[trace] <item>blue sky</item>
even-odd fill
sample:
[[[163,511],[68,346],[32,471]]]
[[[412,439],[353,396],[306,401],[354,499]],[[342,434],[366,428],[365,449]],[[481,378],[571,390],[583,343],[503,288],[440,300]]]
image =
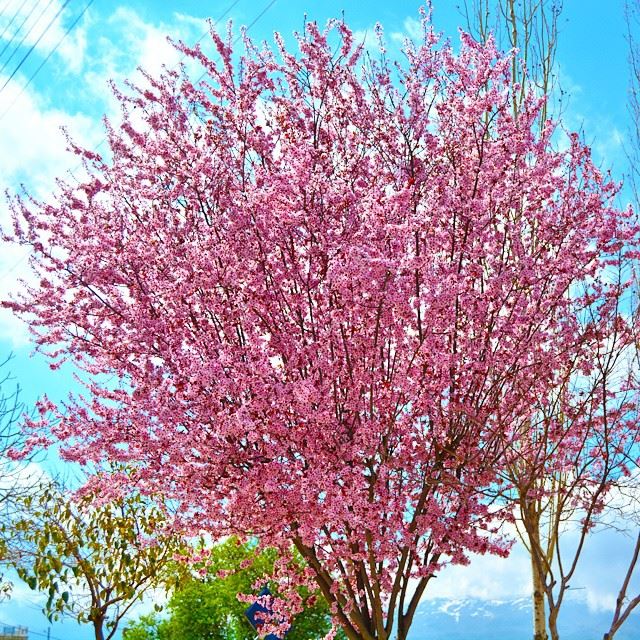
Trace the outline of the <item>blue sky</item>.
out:
[[[61,39],[85,8],[88,0],[70,0],[57,16],[65,0],[27,0],[11,28],[7,23],[22,4],[22,0],[0,0],[0,34],[0,50],[9,45],[0,57],[0,68],[24,34],[24,43],[0,73],[0,87],[33,44],[33,51],[0,94],[0,185],[15,192],[21,183],[44,198],[58,175],[77,167],[75,159],[65,153],[65,142],[58,128],[65,125],[76,139],[92,147],[102,142],[102,114],[118,117],[106,81],[135,77],[139,64],[156,73],[162,64],[175,65],[181,57],[165,40],[167,35],[193,43],[207,31],[206,18],[215,19],[225,13],[238,25],[254,23],[250,33],[255,39],[271,41],[274,29],[286,36],[303,27],[304,19],[322,21],[343,15],[354,31],[372,34],[375,23],[382,23],[393,53],[402,39],[415,31],[419,2],[412,0],[385,1],[333,0],[211,0],[207,2],[158,0],[94,0],[65,39]],[[612,168],[615,178],[622,179],[625,170],[624,139],[628,131],[626,47],[622,0],[566,0],[561,20],[557,62],[561,85],[568,95],[564,119],[569,128],[582,129],[600,165]],[[476,559],[469,568],[457,568],[440,576],[432,594],[444,597],[520,597],[527,592],[527,557],[517,548],[510,560]],[[44,391],[55,400],[64,397],[74,386],[69,371],[51,372],[42,358],[29,356],[32,349],[25,327],[5,311],[0,311],[0,357],[12,351],[15,356],[11,368],[29,404]],[[629,545],[624,541],[603,533],[592,543],[582,577],[584,596],[592,609],[606,609],[612,602],[615,569]],[[0,604],[0,622],[29,624],[36,631],[46,628],[46,620],[38,617],[35,597],[18,586],[13,603]],[[17,278],[26,273],[26,259],[19,249],[0,245],[0,297],[17,289]],[[435,26],[456,41],[458,25],[464,23],[455,0],[433,0]],[[33,6],[34,12],[12,44],[8,39]],[[26,30],[44,7],[48,7],[30,34]],[[4,202],[0,206],[0,223],[8,221]],[[88,630],[72,631],[75,638],[89,637]],[[27,87],[27,82],[49,54],[49,58]],[[50,20],[51,27],[36,44],[40,32]]]

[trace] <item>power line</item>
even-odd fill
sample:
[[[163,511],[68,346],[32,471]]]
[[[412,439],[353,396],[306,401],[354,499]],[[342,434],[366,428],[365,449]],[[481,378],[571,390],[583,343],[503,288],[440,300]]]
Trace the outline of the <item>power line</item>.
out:
[[[70,31],[88,8],[92,4],[94,0],[90,0],[78,18],[74,22],[53,50],[41,64],[11,103],[8,106],[0,115],[0,121],[4,118],[7,113],[26,89],[40,69],[50,57],[60,43]],[[267,12],[275,3],[278,0],[271,0],[246,28],[246,32],[250,30]],[[0,282],[3,280],[28,258],[31,252],[28,252],[13,264],[10,268],[0,275]],[[213,23],[214,28],[237,4],[241,0],[235,0],[231,4]],[[197,45],[207,34],[207,29],[196,42]],[[104,144],[106,140],[106,136],[98,143],[97,148]],[[234,40],[234,44],[237,43],[241,36],[239,36]],[[205,73],[198,79],[197,83],[204,77]],[[78,165],[77,168],[82,165]]]
[[[0,16],[1,18],[4,14],[6,9],[8,9],[10,5],[12,0],[5,0],[0,11]]]
[[[0,53],[0,58],[6,50],[13,42],[20,33],[23,27],[32,14],[35,9],[39,4],[38,0],[35,1],[31,8],[27,13],[18,27],[10,38],[5,44]],[[10,60],[15,50],[8,59]]]
[[[30,55],[43,37],[51,27],[55,21],[70,2],[70,0],[65,0],[64,4],[61,6],[53,17],[49,22],[46,27],[34,43],[29,49],[20,61],[10,76],[0,88],[0,93],[12,79],[21,67],[22,65]]]
[[[2,120],[6,114],[8,112],[31,83],[35,77],[51,57],[73,29],[94,1],[95,0],[89,0],[79,15],[74,20],[53,48],[36,69],[29,78],[26,84],[22,87],[18,93],[10,103],[0,115],[0,120]]]
[[[266,13],[275,3],[278,0],[271,0],[268,4],[256,18],[246,27],[246,31],[250,30]]]
[[[38,67],[26,83],[12,101],[0,115],[0,120],[2,120],[33,80],[37,74],[44,65],[73,28],[94,0],[90,0],[81,13],[54,48]],[[240,0],[234,0],[220,16],[214,21],[213,26],[215,26],[238,4]],[[199,38],[196,42],[197,44],[207,35],[208,31],[207,29]],[[101,146],[107,140],[104,137],[97,146]],[[182,60],[185,56],[183,55]]]
[[[75,25],[84,14],[94,0],[90,0],[81,13],[67,30],[63,36],[49,54],[41,63],[18,93],[11,102],[0,115],[0,121],[2,120],[24,92],[41,69]],[[27,260],[30,255],[30,251],[26,251],[24,255],[14,262],[10,267],[0,274],[0,283],[2,282],[22,264]],[[214,28],[241,0],[234,0],[220,16],[213,23]],[[206,30],[195,43],[198,44],[210,31]],[[106,136],[95,146],[99,149],[106,141]],[[75,168],[80,168],[80,164]]]
[[[249,24],[245,29],[245,33],[258,22],[277,1],[278,0],[271,0],[265,7]],[[224,13],[216,18],[213,23],[214,28],[237,4],[241,0],[235,0],[226,10]],[[196,40],[195,44],[197,44],[210,32],[207,30]],[[96,149],[100,147],[108,140],[105,136],[96,146]],[[207,74],[206,70],[196,81],[197,85]],[[238,35],[233,42],[234,46],[239,41],[242,35]],[[78,169],[82,166],[82,163],[78,163],[73,170]],[[0,116],[0,121],[4,116],[4,112]],[[180,60],[184,60],[185,56],[184,54]]]
[[[0,39],[2,39],[8,28],[10,28],[13,23],[15,19],[20,13],[28,0],[23,0],[23,1],[18,8],[13,16],[0,35]]]
[[[4,63],[0,69],[0,73],[2,73],[7,65],[16,53],[17,53],[27,37],[29,36],[44,14],[52,4],[53,0],[49,0],[49,1],[29,28],[13,51]],[[17,33],[31,16],[34,10],[39,5],[39,0],[36,1],[21,25]],[[6,44],[1,53],[0,51],[0,58],[7,46]],[[9,44],[14,40],[13,39],[7,44]]]
[[[5,0],[0,11],[0,17],[3,16],[5,11],[9,6],[11,2],[11,0]]]
[[[214,21],[213,26],[215,26],[238,4],[240,0],[236,0]],[[196,40],[195,45],[199,44],[209,32],[209,30],[207,30]],[[185,56],[183,54],[182,58],[183,60]]]
[[[54,640],[62,640],[62,639],[56,636],[54,636],[49,633],[45,633],[34,631],[29,629],[28,633],[30,634],[28,635],[35,635],[47,638],[49,640],[49,639]]]

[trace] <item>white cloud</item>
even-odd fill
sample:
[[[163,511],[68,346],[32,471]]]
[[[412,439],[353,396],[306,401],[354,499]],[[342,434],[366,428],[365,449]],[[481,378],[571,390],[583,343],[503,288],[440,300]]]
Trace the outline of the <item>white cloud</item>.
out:
[[[585,88],[569,75],[564,65],[557,64],[555,70],[557,81],[549,101],[552,106],[551,114],[555,119],[559,116],[565,128],[569,131],[584,132],[586,144],[591,146],[594,162],[606,170],[611,169],[618,180],[626,169],[628,164],[624,146],[626,137],[623,124],[610,113],[597,108],[591,101],[592,96],[586,94]],[[560,149],[565,149],[567,145],[565,138]]]
[[[11,603],[15,601],[31,605],[38,609],[42,608],[46,602],[46,597],[38,592],[31,589],[26,583],[21,580],[13,570],[7,570],[4,575],[11,584],[10,600],[2,602],[3,614],[3,620],[15,625],[23,624],[24,620],[19,617],[16,619],[11,618],[7,619],[8,615],[10,615]]]
[[[374,58],[378,56],[380,52],[380,44],[376,30],[376,25],[372,24],[365,29],[355,30],[353,33],[353,41],[356,46],[362,45],[365,52],[371,54]]]
[[[164,588],[159,587],[154,589],[149,589],[144,595],[142,599],[135,602],[121,623],[124,628],[128,621],[136,620],[140,617],[154,612],[156,606],[165,607],[169,600],[169,595]]]
[[[0,19],[0,33],[4,32],[3,41],[8,44],[7,52],[13,51],[14,47],[21,42],[25,52],[32,45],[41,56],[45,56],[61,41],[57,53],[69,71],[76,72],[82,68],[87,47],[88,12],[70,33],[65,37],[68,28],[83,8],[72,3],[68,7],[64,7],[62,0],[53,0],[52,2],[24,3],[20,0],[10,0]],[[10,68],[21,59],[24,54],[20,49],[12,58]]]
[[[109,18],[109,23],[116,28],[120,36],[118,44],[126,62],[120,70],[130,75],[137,66],[141,66],[152,75],[160,74],[163,65],[174,66],[178,64],[182,56],[167,40],[167,35],[171,33],[180,37],[174,28],[170,29],[164,24],[156,25],[146,22],[133,10],[127,7],[122,6],[117,8],[113,15]],[[182,25],[187,24],[183,18]],[[184,32],[182,27],[178,32]]]
[[[4,299],[10,293],[16,291],[19,274],[26,271],[27,258],[25,250],[15,246],[4,245],[0,257],[0,298]],[[9,340],[12,348],[16,349],[25,346],[29,343],[29,335],[26,325],[9,310],[0,307],[0,339]],[[21,250],[24,254],[20,255]]]
[[[164,66],[175,70],[180,63],[185,64],[193,79],[197,79],[202,70],[198,64],[187,58],[168,40],[168,35],[174,41],[183,41],[190,45],[200,41],[205,50],[209,50],[210,40],[207,35],[209,30],[208,21],[181,13],[173,13],[174,20],[169,24],[162,22],[155,23],[147,22],[131,8],[119,5],[106,21],[107,28],[95,40],[87,57],[87,69],[83,75],[81,92],[90,100],[99,102],[103,111],[109,118],[117,121],[120,115],[119,104],[113,95],[109,85],[111,81],[121,88],[126,80],[143,87],[147,84],[139,69],[153,76],[160,76]]]
[[[417,41],[421,41],[423,37],[423,26],[421,21],[413,17],[407,17],[404,21],[403,25],[406,32],[410,38]]]
[[[451,566],[444,569],[432,582],[425,593],[425,599],[444,598],[457,601],[461,599],[474,598],[484,600],[510,600],[527,596],[530,592],[530,562],[526,551],[521,545],[517,544],[507,559],[488,555],[471,555],[469,566]]]
[[[472,599],[484,601],[490,606],[507,602],[518,601],[529,607],[531,594],[530,562],[528,552],[518,541],[507,559],[489,555],[471,555],[469,566],[449,566],[439,573],[426,590],[423,599],[427,601],[447,601],[439,608],[443,612],[458,618],[465,602]],[[637,532],[631,523],[627,532],[610,528],[598,530],[588,538],[576,572],[570,584],[568,599],[584,602],[591,612],[613,612],[617,595],[627,570]],[[561,542],[565,563],[577,545],[577,532],[565,532]],[[640,592],[640,566],[630,584],[628,594],[631,598]]]
[[[43,468],[39,463],[31,461],[25,463],[10,461],[3,459],[0,462],[2,472],[0,475],[0,492],[16,489],[25,488],[30,488],[38,484],[50,482],[51,477]]]
[[[207,20],[178,12],[174,12],[173,17],[179,22],[194,28],[198,31],[204,33],[208,32],[209,28],[209,24]]]
[[[616,530],[609,529],[599,531],[590,537],[571,585],[575,592],[575,597],[585,601],[591,611],[613,611],[615,604],[615,600],[627,570],[633,549],[635,538]],[[633,597],[640,592],[640,575],[635,575],[632,579],[628,594]],[[636,573],[640,571],[638,566]]]
[[[95,144],[100,134],[100,125],[94,120],[79,113],[68,113],[49,107],[41,97],[33,93],[25,92],[18,96],[20,84],[12,82],[8,87],[8,101],[17,96],[17,103],[5,114],[0,130],[0,173],[3,177],[3,182],[13,185],[24,183],[28,186],[30,192],[40,197],[50,192],[54,185],[53,178],[78,165],[78,160],[66,151],[67,144],[60,127],[65,126],[79,143]]]
[[[423,28],[421,20],[420,20],[410,16],[405,18],[402,31],[397,31],[390,33],[391,40],[401,45],[408,39],[418,43],[423,42]]]

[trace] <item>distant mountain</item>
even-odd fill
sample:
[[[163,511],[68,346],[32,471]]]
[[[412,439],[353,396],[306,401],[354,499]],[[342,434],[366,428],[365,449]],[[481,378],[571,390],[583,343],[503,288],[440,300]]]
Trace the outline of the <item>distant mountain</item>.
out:
[[[531,602],[527,599],[519,599],[508,601],[469,599],[453,600],[441,599],[423,600],[418,609],[409,636],[411,640],[531,640]],[[559,627],[562,640],[602,640],[604,631],[609,627],[612,613],[608,612],[590,612],[585,602],[570,600],[563,605]],[[638,640],[640,636],[640,611],[636,611],[616,635],[614,640]]]

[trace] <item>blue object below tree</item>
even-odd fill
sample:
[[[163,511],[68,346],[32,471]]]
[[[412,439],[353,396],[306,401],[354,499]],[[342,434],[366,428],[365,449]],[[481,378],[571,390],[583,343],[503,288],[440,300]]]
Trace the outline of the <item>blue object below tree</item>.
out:
[[[254,629],[259,632],[259,628],[262,626],[264,618],[268,617],[272,615],[272,611],[268,608],[258,602],[255,602],[245,610],[245,614]],[[267,596],[271,596],[270,590],[265,585],[259,594],[259,597]],[[263,640],[280,640],[280,638],[273,634],[269,634]],[[256,619],[256,614],[262,614],[259,620]],[[284,636],[285,636],[289,633],[288,629]]]

